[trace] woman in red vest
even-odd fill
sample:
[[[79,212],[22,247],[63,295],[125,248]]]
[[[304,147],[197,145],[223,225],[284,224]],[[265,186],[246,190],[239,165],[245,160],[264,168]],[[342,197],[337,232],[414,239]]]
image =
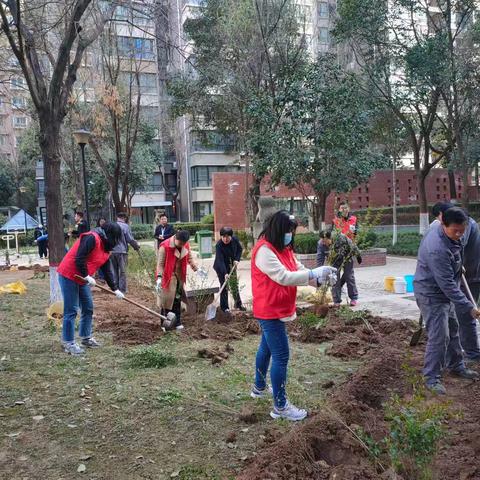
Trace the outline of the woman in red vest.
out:
[[[157,291],[161,292],[160,305],[165,316],[172,311],[176,317],[176,329],[181,330],[184,328],[181,322],[181,302],[185,297],[184,286],[186,281],[188,264],[196,272],[202,280],[206,277],[206,272],[198,268],[192,257],[188,241],[190,236],[188,231],[183,230],[179,230],[175,235],[163,241],[160,245],[158,253],[157,270]]]
[[[263,397],[269,390],[266,383],[267,373],[271,358],[272,362],[270,373],[273,393],[274,407],[270,414],[274,418],[283,418],[294,421],[304,419],[307,414],[306,410],[298,408],[288,402],[285,389],[289,356],[289,347],[286,329],[286,322],[296,319],[296,300],[297,286],[311,284],[317,286],[328,281],[332,284],[336,281],[336,268],[324,266],[309,270],[295,259],[293,244],[297,223],[286,211],[279,211],[268,219],[262,232],[252,252],[251,268],[252,274],[253,315],[259,322],[262,332],[261,342],[256,357],[256,368],[255,383],[250,394],[254,398]]]
[[[81,311],[79,330],[82,346],[87,347],[99,347],[99,343],[92,337],[93,302],[90,287],[96,285],[93,275],[100,268],[105,279],[118,298],[124,298],[123,294],[115,283],[110,263],[110,252],[120,239],[122,232],[117,223],[107,222],[103,226],[82,234],[65,256],[58,267],[59,281],[63,296],[64,308],[62,340],[65,352],[74,355],[84,354],[85,350],[75,342],[75,321],[79,307]],[[75,275],[83,276],[87,283],[82,282]]]

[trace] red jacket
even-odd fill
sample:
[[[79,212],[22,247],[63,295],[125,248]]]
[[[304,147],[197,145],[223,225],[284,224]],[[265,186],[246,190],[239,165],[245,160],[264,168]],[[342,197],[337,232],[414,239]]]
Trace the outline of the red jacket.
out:
[[[82,233],[78,239],[67,253],[57,268],[57,272],[64,277],[74,281],[79,284],[83,284],[83,282],[75,278],[75,276],[80,274],[76,266],[75,261],[76,255],[80,245],[81,238],[86,235],[93,235],[95,238],[95,247],[88,257],[86,263],[88,275],[92,276],[98,269],[108,261],[110,254],[109,252],[105,251],[102,241],[98,233],[91,231],[87,233]]]
[[[164,247],[166,252],[164,269],[162,277],[161,285],[162,289],[166,289],[169,285],[174,272],[177,259],[176,254],[175,256],[176,247],[171,245],[171,238],[163,241],[160,245],[160,247]],[[180,259],[181,264],[181,268],[182,282],[185,283],[186,281],[188,261],[188,254]],[[184,247],[189,251],[190,249],[189,243],[187,242]]]
[[[335,228],[339,230],[343,234],[349,238],[353,240],[355,236],[356,232],[357,220],[356,216],[352,215],[349,215],[348,218],[340,217],[335,217],[333,221]]]
[[[255,259],[259,248],[264,245],[273,251],[283,265],[290,271],[297,271],[297,266],[292,248],[287,247],[281,253],[271,244],[266,239],[262,239],[257,242],[252,251],[251,267],[253,302],[253,314],[255,318],[263,320],[285,318],[294,315],[296,308],[296,299],[297,287],[293,286],[283,286],[273,281],[256,266]]]

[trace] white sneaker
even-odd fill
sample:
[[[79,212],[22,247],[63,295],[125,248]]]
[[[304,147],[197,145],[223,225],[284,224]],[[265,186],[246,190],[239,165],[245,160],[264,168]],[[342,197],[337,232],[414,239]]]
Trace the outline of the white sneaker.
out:
[[[176,330],[179,331],[183,330],[184,329],[184,325],[183,324],[179,324],[181,325],[176,326]]]
[[[280,409],[276,407],[270,412],[270,416],[275,419],[283,418],[290,421],[299,421],[305,419],[307,415],[307,411],[303,409],[300,409],[291,404],[288,401],[283,409]]]
[[[67,353],[71,355],[76,356],[85,354],[85,350],[78,345],[77,343],[73,342],[71,343],[64,343],[64,349],[65,353]]]
[[[101,347],[101,344],[98,342],[92,337],[86,337],[88,338],[83,338],[81,342],[82,346],[89,347],[87,348],[92,348]]]
[[[254,385],[251,390],[250,394],[251,398],[257,399],[260,398],[264,398],[268,395],[266,394],[272,395],[273,391],[271,386],[267,385],[265,389],[261,390],[259,389]]]

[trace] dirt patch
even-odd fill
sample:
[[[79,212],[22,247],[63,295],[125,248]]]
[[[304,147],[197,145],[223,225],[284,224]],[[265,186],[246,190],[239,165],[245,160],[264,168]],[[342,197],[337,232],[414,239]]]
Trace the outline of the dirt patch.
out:
[[[29,280],[32,278],[32,270],[4,270],[0,272],[0,285],[4,285],[10,283]]]
[[[320,412],[313,412],[307,421],[291,429],[289,433],[265,446],[237,479],[244,480],[274,479],[279,480],[295,479],[330,480],[358,480],[395,478],[402,479],[401,475],[393,478],[379,466],[374,464],[365,448],[352,432],[357,432],[359,427],[377,441],[388,435],[388,426],[385,420],[385,403],[395,394],[402,398],[412,395],[412,388],[404,365],[408,364],[414,371],[421,372],[424,346],[410,349],[408,345],[411,327],[407,322],[393,322],[379,318],[371,318],[370,322],[376,333],[366,334],[361,325],[353,331],[337,331],[340,339],[346,343],[345,353],[357,355],[360,349],[364,350],[360,356],[364,356],[364,365],[343,384],[336,386],[328,384],[326,388],[331,388],[327,403]],[[449,433],[442,442],[433,463],[433,478],[445,480],[471,480],[480,478],[480,467],[475,459],[480,452],[480,438],[477,433],[480,420],[480,382],[469,382],[445,374],[444,381],[448,394],[446,399],[451,402],[450,411],[453,415],[446,424]],[[341,349],[335,340],[330,353],[338,353]],[[329,333],[334,334],[336,324],[331,322]],[[432,397],[429,401],[436,402],[446,400]],[[376,338],[375,342],[367,341],[370,337]],[[357,334],[356,343],[352,338]]]

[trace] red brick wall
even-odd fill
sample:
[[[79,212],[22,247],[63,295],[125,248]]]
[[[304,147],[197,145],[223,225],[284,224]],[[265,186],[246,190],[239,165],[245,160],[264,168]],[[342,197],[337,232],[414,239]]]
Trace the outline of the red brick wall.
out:
[[[215,232],[217,237],[221,226],[229,226],[236,230],[244,230],[246,226],[245,189],[245,174],[241,173],[234,173],[221,172],[213,174],[213,196],[214,208]]]
[[[246,224],[245,207],[245,173],[214,173],[213,178],[215,221],[216,225],[231,225],[236,229],[244,229]],[[336,195],[332,194],[328,197],[326,206],[327,218],[334,215],[334,207],[342,198],[347,198],[353,210],[362,209],[369,207],[388,207],[392,205],[393,194],[391,170],[380,170],[373,175],[369,181],[352,190],[349,194]],[[418,205],[418,194],[416,176],[414,170],[397,170],[396,175],[397,205]],[[428,202],[433,203],[450,198],[448,174],[446,169],[433,169],[427,178],[426,185]],[[269,195],[280,198],[287,198],[292,197],[300,198],[304,197],[299,191],[282,186],[272,188],[267,181],[263,181],[261,191],[262,195]],[[463,195],[463,188],[460,177],[456,176],[456,182],[458,198],[461,199]],[[472,199],[478,197],[472,193]],[[311,194],[307,189],[306,193]]]

